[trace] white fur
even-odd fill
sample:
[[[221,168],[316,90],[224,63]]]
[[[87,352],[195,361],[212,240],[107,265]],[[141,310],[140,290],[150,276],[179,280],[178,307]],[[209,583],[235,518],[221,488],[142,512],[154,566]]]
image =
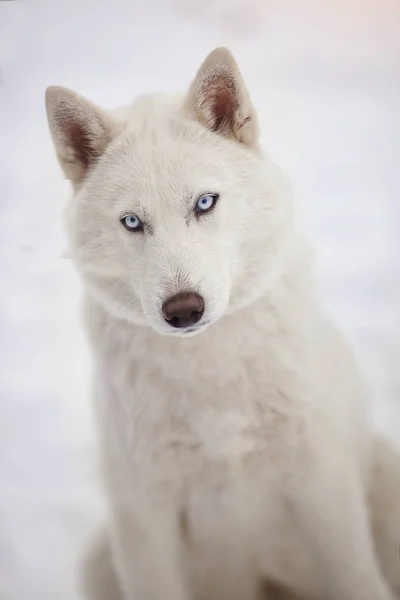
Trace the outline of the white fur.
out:
[[[217,49],[206,59],[186,96],[169,98],[162,95],[141,96],[131,107],[107,113],[75,94],[58,87],[47,91],[49,123],[59,158],[76,191],[67,216],[72,254],[85,283],[85,318],[92,346],[94,365],[94,396],[110,516],[109,534],[116,579],[99,587],[105,600],[116,600],[118,585],[125,600],[256,600],[262,580],[291,588],[304,597],[334,600],[391,600],[400,587],[397,547],[400,485],[384,486],[395,474],[386,470],[385,452],[379,451],[365,420],[363,392],[350,349],[323,313],[315,289],[310,251],[293,227],[290,192],[278,169],[259,151],[256,116],[234,60],[227,50]],[[174,329],[163,319],[162,304],[170,295],[189,290],[203,295],[205,302],[204,325],[189,333]],[[196,198],[205,191],[221,194],[215,210],[198,218],[193,215]],[[137,214],[146,224],[144,233],[128,233],[119,220],[127,213]],[[382,572],[375,554],[368,510],[372,507]],[[108,571],[109,552],[105,550],[91,573]],[[392,511],[383,508],[381,488],[397,497],[384,496]],[[380,474],[379,490],[373,486],[373,465]],[[395,458],[389,468],[399,470]]]

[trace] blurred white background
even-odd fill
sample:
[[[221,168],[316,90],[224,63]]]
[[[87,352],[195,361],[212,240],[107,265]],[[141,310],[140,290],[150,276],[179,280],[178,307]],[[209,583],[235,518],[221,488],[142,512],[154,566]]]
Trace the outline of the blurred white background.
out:
[[[61,215],[69,194],[69,186],[62,178],[47,132],[43,96],[46,86],[61,83],[107,107],[130,102],[137,93],[153,90],[175,91],[186,87],[206,54],[217,45],[228,45],[235,54],[260,113],[264,145],[291,177],[297,200],[299,226],[311,237],[318,251],[318,265],[326,300],[332,314],[353,340],[370,383],[373,417],[390,435],[400,437],[400,180],[400,6],[398,0],[112,0],[39,0],[28,3],[0,1],[0,547],[0,599],[8,600],[75,600],[75,568],[88,535],[103,513],[97,483],[88,395],[89,362],[78,315],[79,283],[70,262],[63,257],[65,243]]]

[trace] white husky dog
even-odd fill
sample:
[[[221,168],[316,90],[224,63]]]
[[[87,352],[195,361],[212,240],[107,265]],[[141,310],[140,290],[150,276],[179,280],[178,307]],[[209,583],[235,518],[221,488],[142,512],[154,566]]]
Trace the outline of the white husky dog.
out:
[[[49,87],[46,95],[49,123],[58,158],[75,191],[67,216],[73,258],[85,284],[85,316],[94,359],[94,397],[105,483],[110,509],[108,566],[104,547],[90,577],[101,582],[93,597],[114,600],[120,595],[126,600],[249,600],[284,597],[277,588],[292,589],[302,597],[329,600],[391,600],[399,593],[400,485],[389,449],[370,432],[364,414],[363,395],[351,351],[320,308],[308,246],[294,230],[290,193],[281,174],[260,149],[256,114],[233,56],[225,49],[217,49],[206,58],[185,96],[145,95],[123,110],[105,111],[65,88]]]

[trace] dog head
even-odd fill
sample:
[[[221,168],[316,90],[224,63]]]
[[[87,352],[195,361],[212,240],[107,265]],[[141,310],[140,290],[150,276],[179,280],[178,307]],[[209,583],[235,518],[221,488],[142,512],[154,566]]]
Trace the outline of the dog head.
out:
[[[71,180],[75,193],[68,210],[68,226],[73,257],[89,289],[113,314],[137,324],[146,325],[163,334],[187,335],[199,332],[225,314],[246,306],[262,295],[280,270],[290,215],[287,191],[279,172],[259,151],[257,118],[235,60],[227,49],[217,49],[205,59],[185,97],[169,98],[158,95],[142,96],[129,108],[121,112],[107,112],[65,88],[51,87],[45,92],[49,124],[58,157],[66,176]]]

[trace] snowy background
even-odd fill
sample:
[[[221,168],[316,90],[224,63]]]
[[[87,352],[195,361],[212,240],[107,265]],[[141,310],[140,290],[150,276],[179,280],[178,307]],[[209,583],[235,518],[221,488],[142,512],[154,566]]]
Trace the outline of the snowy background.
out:
[[[0,1],[0,544],[0,600],[76,600],[74,573],[85,540],[103,513],[97,485],[88,395],[89,362],[78,319],[79,283],[70,262],[62,256],[65,245],[61,215],[69,194],[68,184],[62,179],[47,132],[43,97],[46,86],[58,83],[76,90],[106,107],[128,102],[141,91],[182,89],[188,85],[204,56],[217,45],[228,45],[236,55],[261,116],[264,144],[292,178],[298,202],[298,223],[310,235],[318,251],[320,273],[330,311],[354,341],[371,386],[373,416],[379,426],[400,437],[400,181],[400,6],[397,0],[142,0],[34,0],[30,3]]]

